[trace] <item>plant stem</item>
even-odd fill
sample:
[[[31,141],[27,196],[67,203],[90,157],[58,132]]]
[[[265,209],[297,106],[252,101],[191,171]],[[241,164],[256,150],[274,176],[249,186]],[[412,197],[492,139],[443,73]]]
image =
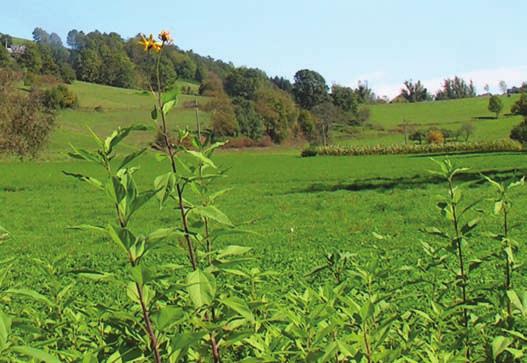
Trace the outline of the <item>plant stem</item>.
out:
[[[455,189],[453,184],[452,177],[449,177],[448,181],[449,185],[449,192],[451,200],[453,223],[455,232],[458,260],[460,270],[461,278],[461,285],[463,308],[463,325],[466,331],[465,344],[466,349],[465,354],[466,359],[469,363],[470,359],[470,349],[468,345],[468,312],[466,308],[467,298],[466,286],[467,284],[467,277],[465,273],[464,260],[461,242],[462,242],[461,234],[459,228],[459,223],[457,211],[457,204],[454,200]]]
[[[144,295],[142,287],[136,282],[135,285],[138,296],[138,299],[141,306],[144,324],[145,324],[145,328],[149,337],[151,349],[156,363],[162,363],[161,356],[159,350],[157,338],[153,329],[148,309],[144,300]],[[127,223],[125,219],[121,214],[118,204],[116,202],[115,206],[118,222],[121,229],[127,228]],[[108,174],[110,178],[112,177],[110,164],[107,161],[105,166]],[[136,263],[129,255],[129,262],[132,267],[136,265]]]
[[[161,363],[161,358],[159,350],[157,338],[154,331],[152,327],[151,318],[150,320],[149,312],[144,300],[144,296],[142,287],[137,283],[135,284],[138,296],[142,311],[145,324],[145,327],[150,339],[150,343],[151,347],[154,357],[156,363]]]
[[[165,114],[163,111],[163,106],[159,65],[160,67],[161,51],[157,57],[156,72],[157,84],[158,88],[156,93],[157,95],[157,106],[159,109],[161,115],[162,125],[162,131],[167,153],[170,159],[172,172],[177,176],[177,169],[174,150],[170,141]],[[177,201],[180,212],[186,242],[189,256],[190,262],[194,271],[197,269],[197,263],[193,244],[191,240],[188,226],[188,222],[185,210],[181,185],[176,180],[176,186],[178,201]]]
[[[513,318],[511,301],[507,297],[507,291],[512,288],[512,271],[513,267],[508,253],[505,253],[505,292],[504,297],[507,302],[507,312],[509,320],[509,324],[512,325],[512,318]],[[510,251],[512,251],[512,246],[509,239],[508,212],[506,201],[503,211],[503,231],[505,240]],[[511,328],[511,326],[508,327]]]

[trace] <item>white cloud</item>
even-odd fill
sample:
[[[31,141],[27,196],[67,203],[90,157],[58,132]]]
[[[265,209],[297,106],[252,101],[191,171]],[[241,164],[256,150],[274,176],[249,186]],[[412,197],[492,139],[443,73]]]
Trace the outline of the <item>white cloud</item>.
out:
[[[520,86],[522,82],[527,81],[527,66],[518,66],[514,67],[502,67],[491,69],[480,69],[458,74],[449,74],[439,78],[435,78],[420,80],[428,88],[429,92],[434,93],[441,88],[442,81],[446,78],[452,78],[456,75],[468,81],[472,80],[476,88],[478,93],[483,93],[485,84],[489,85],[491,92],[498,92],[499,88],[498,85],[501,80],[505,81],[509,88],[513,86]],[[370,86],[377,95],[381,96],[385,95],[392,98],[399,94],[405,79],[401,79],[398,83],[382,81],[386,79],[384,72],[378,71],[368,74],[362,75],[357,79],[362,80],[368,80]],[[356,82],[350,85],[355,86]]]

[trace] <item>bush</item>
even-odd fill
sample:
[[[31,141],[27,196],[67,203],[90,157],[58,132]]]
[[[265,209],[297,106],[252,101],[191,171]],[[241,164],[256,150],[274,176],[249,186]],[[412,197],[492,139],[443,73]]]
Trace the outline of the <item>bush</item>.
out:
[[[0,152],[26,157],[26,156],[33,157],[42,149],[46,142],[53,127],[54,121],[53,115],[47,111],[41,102],[41,97],[35,92],[26,95],[17,91],[14,84],[18,79],[15,73],[0,70],[0,111]]]
[[[309,147],[309,148],[302,150],[301,155],[303,157],[312,157],[317,156],[318,152],[316,148],[314,147]]]
[[[439,130],[430,130],[427,135],[427,142],[430,144],[443,144],[445,140],[443,132]]]
[[[44,91],[42,95],[42,102],[44,106],[51,110],[55,110],[62,109],[71,108],[73,109],[78,107],[78,100],[77,96],[64,85],[60,85]]]
[[[425,145],[411,144],[381,145],[369,146],[340,146],[336,145],[324,147],[311,147],[301,152],[303,157],[304,152],[309,156],[317,155],[340,156],[380,155],[401,154],[447,153],[466,152],[495,152],[520,151],[524,150],[522,144],[515,141],[507,140],[498,140],[500,141],[480,142],[471,142],[438,144],[423,144]]]
[[[511,130],[510,137],[511,139],[522,143],[523,144],[527,144],[527,117],[526,117],[523,122],[516,126]]]
[[[522,93],[519,99],[515,102],[511,108],[511,113],[516,115],[520,115],[527,116],[527,95],[524,93]]]

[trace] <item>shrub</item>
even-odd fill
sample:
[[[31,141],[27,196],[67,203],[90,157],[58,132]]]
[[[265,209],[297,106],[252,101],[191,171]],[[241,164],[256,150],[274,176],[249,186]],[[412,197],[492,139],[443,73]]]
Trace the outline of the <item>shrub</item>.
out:
[[[439,130],[430,130],[427,135],[427,142],[430,144],[443,144],[445,140],[445,138],[443,132]]]
[[[426,139],[426,135],[425,131],[421,130],[417,130],[410,134],[409,139],[420,144]]]
[[[19,78],[15,73],[8,71],[0,71],[0,110],[4,111],[0,113],[0,152],[18,155],[23,157],[26,156],[35,157],[45,144],[52,129],[54,121],[53,115],[46,111],[45,107],[41,104],[41,99],[36,92],[32,92],[28,95],[22,94],[15,89],[14,84]]]
[[[516,115],[520,115],[527,116],[527,95],[524,93],[522,93],[519,99],[515,102],[511,108],[511,113]]]
[[[523,144],[527,144],[527,117],[526,117],[523,122],[516,126],[511,130],[510,137],[511,139],[522,143]]]
[[[103,106],[99,105],[95,107],[94,110],[96,112],[97,112],[101,113],[105,111]]]
[[[44,106],[51,110],[54,110],[70,108],[78,108],[78,100],[77,96],[64,85],[60,85],[44,91],[42,95],[42,102]]]
[[[314,147],[309,147],[309,148],[302,150],[301,155],[303,157],[312,157],[317,155],[318,153],[317,149]]]

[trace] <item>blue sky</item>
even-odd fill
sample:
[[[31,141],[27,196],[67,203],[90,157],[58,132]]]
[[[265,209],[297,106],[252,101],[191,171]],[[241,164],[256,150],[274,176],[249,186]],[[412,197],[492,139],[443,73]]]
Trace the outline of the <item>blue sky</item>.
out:
[[[298,69],[309,68],[319,71],[328,82],[354,86],[358,80],[367,80],[377,94],[395,95],[403,81],[410,78],[422,80],[433,91],[439,88],[442,78],[458,75],[473,79],[480,92],[486,82],[495,90],[501,78],[511,85],[527,80],[527,56],[525,18],[527,11],[527,0],[496,1],[478,0],[390,0],[268,0],[264,1],[242,0],[161,1],[111,0],[66,1],[62,0],[25,0],[5,2],[0,13],[0,32],[30,38],[34,26],[41,26],[49,32],[56,32],[64,38],[70,29],[116,31],[126,38],[141,32],[150,33],[166,28],[171,31],[180,47],[242,65],[259,67],[271,75],[281,75],[291,78]]]

